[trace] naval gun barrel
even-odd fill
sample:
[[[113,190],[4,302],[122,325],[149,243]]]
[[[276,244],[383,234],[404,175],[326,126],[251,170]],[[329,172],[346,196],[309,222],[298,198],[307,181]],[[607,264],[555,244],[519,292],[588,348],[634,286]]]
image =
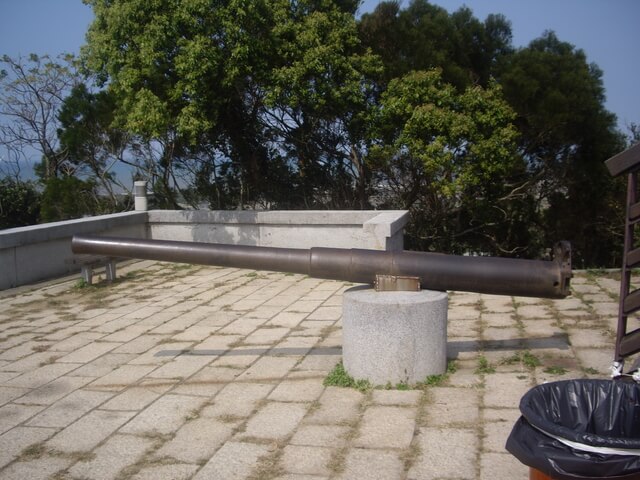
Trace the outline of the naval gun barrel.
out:
[[[421,288],[441,291],[452,290],[502,295],[554,298],[565,298],[568,294],[571,275],[570,248],[568,242],[560,242],[555,248],[554,260],[530,260],[496,257],[451,255],[436,253],[405,251],[388,251],[315,247],[310,249],[283,248],[128,238],[75,235],[72,240],[72,251],[77,254],[90,254],[194,264],[305,274],[310,277],[373,284],[377,275],[407,276],[419,278]]]

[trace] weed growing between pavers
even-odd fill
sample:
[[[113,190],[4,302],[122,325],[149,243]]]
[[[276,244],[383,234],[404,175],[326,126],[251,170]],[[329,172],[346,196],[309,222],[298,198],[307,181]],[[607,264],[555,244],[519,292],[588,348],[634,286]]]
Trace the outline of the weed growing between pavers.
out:
[[[96,453],[79,451],[75,452],[65,452],[54,449],[43,447],[42,449],[34,445],[24,450],[23,455],[26,451],[27,456],[31,450],[33,456],[29,459],[41,458],[45,456],[69,459],[74,462],[86,462],[96,459]],[[21,456],[17,458],[21,460]]]
[[[79,279],[74,285],[72,288],[76,290],[81,290],[86,288],[90,286],[88,282],[84,279]]]
[[[339,362],[327,376],[323,382],[323,385],[328,386],[334,386],[348,388],[354,388],[362,392],[366,392],[372,388],[371,383],[367,380],[356,380],[348,374],[344,368],[343,363]]]
[[[343,448],[341,448],[334,450],[329,461],[326,466],[329,471],[334,475],[338,475],[344,472],[346,465],[346,457],[347,453],[352,447],[353,441],[357,438],[363,415],[363,409],[365,409],[368,403],[367,399],[360,404],[360,413],[355,421],[356,422],[343,423],[343,426],[350,428],[343,437],[345,443]]]
[[[200,416],[199,411],[194,409],[195,410],[191,410],[185,418],[185,421],[192,421],[199,418]]]
[[[492,374],[496,372],[495,368],[487,359],[484,355],[480,355],[478,359],[478,366],[475,371],[476,374]]]
[[[33,347],[32,346],[32,351],[41,353],[46,351],[52,346],[49,344],[43,344],[41,345],[37,345]]]
[[[329,336],[333,332],[341,330],[341,327],[336,325],[330,325],[323,327],[320,331],[320,336],[323,340],[324,339]]]
[[[61,321],[72,322],[77,321],[78,319],[76,314],[68,313],[64,313],[66,314],[61,315],[60,318]]]
[[[406,391],[411,389],[410,385],[404,382],[401,382],[395,385],[395,387],[391,385],[390,381],[385,385],[385,389],[389,390],[396,389],[394,390]]]
[[[446,373],[428,376],[423,382],[419,382],[415,385],[411,385],[405,382],[401,382],[395,385],[395,386],[389,382],[383,386],[374,386],[367,380],[356,380],[347,373],[342,362],[338,363],[334,368],[327,376],[323,382],[324,386],[334,386],[346,388],[353,388],[364,393],[374,388],[378,389],[395,390],[405,391],[414,389],[421,390],[434,386],[439,386],[448,380],[449,376],[457,371],[457,364],[453,359],[448,362]]]
[[[283,475],[285,472],[280,462],[284,452],[284,446],[289,442],[275,442],[272,440],[261,442],[263,441],[250,442],[253,443],[269,445],[271,452],[258,458],[257,464],[252,473],[248,476],[247,480],[264,480],[271,479]]]
[[[162,444],[158,444],[150,449],[143,457],[133,464],[127,466],[122,470],[118,474],[115,478],[115,480],[127,480],[133,477],[143,469],[157,466],[172,465],[176,465],[176,460],[173,458],[168,456],[156,457],[151,457],[150,452],[159,449]],[[201,466],[207,462],[198,462],[197,464]],[[68,480],[67,476],[60,480]]]
[[[249,278],[256,279],[262,279],[260,280],[268,279],[268,276],[254,272],[250,272],[244,275],[244,276]]]
[[[177,263],[172,263],[167,267],[175,271],[188,270],[192,269],[192,268],[200,270],[197,267],[191,264]],[[197,270],[193,270],[196,271],[198,271]]]
[[[415,462],[422,454],[420,446],[416,441],[415,437],[410,445],[400,455],[400,460],[402,461],[405,473],[409,471]]]
[[[335,451],[333,455],[327,465],[327,469],[331,471],[334,474],[339,474],[343,472],[345,468],[346,452],[344,448],[339,450]]]
[[[619,281],[621,280],[621,273],[619,269],[613,269],[615,270],[608,269],[597,268],[593,269],[586,269],[586,277],[591,280],[594,280],[598,278],[607,278]],[[640,274],[640,269],[632,269],[632,275],[636,276]]]
[[[242,422],[246,420],[246,417],[230,414],[223,414],[221,415],[215,416],[218,420],[224,423],[233,424],[237,424]]]
[[[447,365],[447,369],[445,373],[435,375],[431,375],[426,378],[424,382],[419,382],[416,386],[417,389],[424,389],[429,387],[440,386],[444,384],[449,378],[449,376],[457,371],[457,365],[454,360],[450,360]]]
[[[16,461],[28,461],[37,459],[43,456],[47,453],[47,449],[43,441],[39,443],[33,444],[23,449],[16,459]]]
[[[51,356],[46,360],[42,362],[39,363],[38,366],[41,367],[55,363],[61,356]]]
[[[562,367],[556,366],[552,366],[545,368],[543,371],[548,374],[557,375],[562,375],[568,372],[568,370]]]
[[[148,274],[148,272],[132,271],[116,278],[112,282],[102,281],[97,282],[94,284],[89,284],[83,279],[79,279],[70,290],[73,291],[85,293],[86,292],[92,292],[96,293],[101,291],[108,290],[113,287],[126,282],[130,282],[141,279]],[[111,292],[104,292],[104,295]]]
[[[502,364],[509,365],[517,364],[519,363],[525,367],[529,369],[533,369],[541,365],[542,363],[540,359],[529,351],[525,351],[523,352],[519,352],[513,355],[502,360]]]

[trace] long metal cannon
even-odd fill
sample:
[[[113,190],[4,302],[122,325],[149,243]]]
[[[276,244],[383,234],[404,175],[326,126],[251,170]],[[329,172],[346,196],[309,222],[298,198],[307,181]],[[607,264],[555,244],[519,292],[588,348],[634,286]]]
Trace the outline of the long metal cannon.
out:
[[[79,254],[93,254],[174,262],[305,274],[311,277],[374,284],[377,275],[386,275],[418,277],[421,288],[435,290],[453,290],[503,295],[555,298],[565,298],[568,294],[571,275],[570,248],[568,242],[560,242],[555,248],[554,261],[528,260],[492,257],[447,255],[443,254],[407,251],[384,251],[360,249],[316,248],[304,249],[265,247],[189,242],[75,235],[72,240],[72,252]]]

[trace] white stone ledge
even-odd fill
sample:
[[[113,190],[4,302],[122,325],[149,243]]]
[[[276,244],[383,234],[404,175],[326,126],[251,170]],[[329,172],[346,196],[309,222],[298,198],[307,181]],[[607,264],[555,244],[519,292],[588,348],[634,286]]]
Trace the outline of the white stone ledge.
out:
[[[124,226],[146,224],[147,220],[147,212],[125,212],[120,213],[83,218],[9,229],[0,230],[0,249],[22,246],[51,241],[72,236],[76,234],[92,233],[120,228]]]
[[[96,234],[119,235],[145,239],[147,235],[147,212],[127,212],[115,214],[98,216],[10,229],[0,231],[0,290],[19,286],[68,274],[78,270],[78,266],[66,264],[65,260],[72,257],[71,239],[74,234]]]
[[[324,247],[347,248],[363,248],[383,250],[401,250],[403,246],[403,229],[408,219],[407,211],[319,211],[270,211],[260,212],[238,211],[149,211],[150,238],[157,239],[279,247],[298,248]]]

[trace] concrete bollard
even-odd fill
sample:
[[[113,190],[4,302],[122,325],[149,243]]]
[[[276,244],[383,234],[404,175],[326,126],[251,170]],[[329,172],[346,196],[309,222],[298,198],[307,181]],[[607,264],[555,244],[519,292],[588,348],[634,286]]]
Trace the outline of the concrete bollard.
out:
[[[425,380],[427,376],[445,373],[447,366],[446,350],[447,332],[447,315],[448,297],[446,292],[424,290],[417,292],[377,292],[367,286],[358,286],[345,291],[343,299],[343,364],[347,373],[355,379],[365,379],[376,385],[405,383],[414,384]]]
[[[134,181],[134,193],[135,211],[147,211],[148,207],[146,187],[147,183],[146,181]]]

